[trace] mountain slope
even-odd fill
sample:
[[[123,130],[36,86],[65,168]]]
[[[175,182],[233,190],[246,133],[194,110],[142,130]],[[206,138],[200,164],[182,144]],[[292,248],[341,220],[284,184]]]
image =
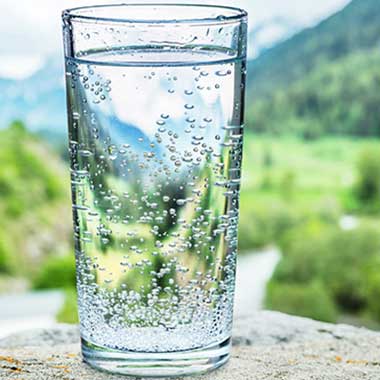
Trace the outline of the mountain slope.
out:
[[[67,169],[55,154],[41,141],[25,129],[21,123],[15,121],[11,126],[0,131],[0,158],[1,162],[0,173],[0,274],[7,273],[16,275],[31,274],[38,270],[38,266],[46,255],[60,254],[68,252],[71,233],[71,225],[69,193],[69,183]]]
[[[247,120],[248,126],[257,132],[268,132],[278,134],[296,134],[308,139],[330,134],[362,136],[380,136],[380,4],[379,0],[354,0],[343,10],[314,28],[303,31],[289,40],[266,52],[256,60],[250,63],[249,70],[250,85],[249,90]]]
[[[324,63],[301,80],[290,85],[285,89],[280,89],[264,98],[259,99],[248,109],[248,126],[258,132],[269,132],[275,134],[293,133],[308,139],[315,138],[328,134],[362,136],[380,136],[380,51],[374,51],[354,53],[333,63]]]
[[[261,96],[269,94],[274,90],[288,85],[298,80],[322,63],[336,61],[354,52],[370,49],[380,45],[380,0],[354,0],[345,8],[313,28],[307,29],[299,33],[292,38],[266,51],[256,60],[249,62],[249,85],[250,93],[254,96]]]

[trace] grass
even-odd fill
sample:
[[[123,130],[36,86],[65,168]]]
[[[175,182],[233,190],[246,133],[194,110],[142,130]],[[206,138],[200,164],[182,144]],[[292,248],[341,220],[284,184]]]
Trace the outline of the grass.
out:
[[[355,214],[361,218],[368,219],[354,193],[354,189],[358,176],[357,162],[362,151],[371,148],[380,149],[380,141],[375,139],[351,139],[340,137],[333,137],[307,142],[295,137],[271,137],[255,136],[248,132],[245,137],[245,149],[241,195],[240,230],[239,234],[240,252],[248,251],[275,243],[280,243],[283,234],[289,229],[313,219],[320,219],[326,222],[337,224],[340,218],[345,214]],[[373,223],[380,219],[377,215],[372,215]]]
[[[29,278],[33,277],[39,269],[41,264],[47,257],[67,251],[70,241],[71,231],[69,193],[69,178],[67,169],[56,154],[25,128],[21,122],[15,122],[7,128],[0,131],[0,159],[1,163],[0,174],[0,274]]]
[[[373,181],[364,183],[371,191],[377,169],[377,154],[380,150],[380,139],[353,139],[333,137],[308,142],[292,137],[264,137],[248,134],[246,138],[241,200],[240,251],[251,251],[256,248],[275,243],[281,247],[283,256],[275,274],[268,286],[266,306],[273,309],[328,321],[350,320],[360,325],[377,328],[380,320],[380,313],[377,307],[380,281],[376,271],[367,273],[365,268],[376,268],[376,258],[371,265],[359,265],[371,251],[377,257],[376,233],[371,235],[368,231],[377,231],[380,225],[380,214],[377,208],[360,200],[357,192],[359,181],[363,185],[363,168],[359,171],[359,158],[363,157],[363,152],[373,152],[366,165],[373,173],[365,176]],[[346,214],[352,214],[358,219],[360,228],[353,231],[341,231],[338,221]],[[286,280],[277,278],[284,269],[294,268]],[[298,257],[292,257],[292,248],[297,243],[302,250]],[[353,286],[360,293],[353,299],[351,285],[355,280],[363,286]],[[313,278],[311,274],[314,260],[320,260]],[[337,257],[335,264],[326,264],[327,257]],[[299,276],[305,279],[305,283],[296,283]],[[323,249],[328,253],[322,258]],[[337,290],[333,289],[334,280]]]
[[[354,184],[356,177],[356,164],[360,152],[369,147],[380,147],[380,141],[375,139],[351,139],[339,137],[331,137],[309,142],[293,137],[268,137],[254,136],[249,132],[245,139],[245,148],[242,193],[242,206],[248,199],[250,194],[264,200],[279,196],[284,197],[290,196],[296,198],[296,203],[302,203],[307,206],[321,198],[330,197],[336,197],[343,203]]]

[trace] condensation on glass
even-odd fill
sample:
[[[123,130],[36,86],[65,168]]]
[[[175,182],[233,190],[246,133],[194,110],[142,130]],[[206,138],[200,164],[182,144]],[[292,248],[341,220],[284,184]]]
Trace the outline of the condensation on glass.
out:
[[[233,310],[242,152],[246,53],[247,17],[243,10],[227,7],[192,5],[139,4],[79,8],[63,12],[72,191],[78,298],[83,354],[85,360],[94,367],[116,373],[139,376],[174,376],[207,372],[225,363],[229,358]]]

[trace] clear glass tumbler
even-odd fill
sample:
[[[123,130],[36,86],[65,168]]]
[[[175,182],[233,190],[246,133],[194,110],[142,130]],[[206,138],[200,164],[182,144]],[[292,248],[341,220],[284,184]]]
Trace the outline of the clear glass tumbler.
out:
[[[216,6],[160,4],[124,4],[76,8],[63,12],[63,27],[65,51],[74,229],[77,272],[77,286],[83,357],[92,366],[109,372],[137,376],[175,376],[208,372],[224,364],[229,359],[234,297],[240,181],[241,174],[246,57],[247,13],[240,9]]]

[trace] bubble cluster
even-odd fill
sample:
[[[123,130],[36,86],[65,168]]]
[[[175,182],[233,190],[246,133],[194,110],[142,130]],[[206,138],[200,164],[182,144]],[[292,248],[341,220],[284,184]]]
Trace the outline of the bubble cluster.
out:
[[[233,305],[243,130],[240,117],[242,94],[234,93],[234,102],[229,102],[232,89],[240,88],[234,84],[241,65],[240,61],[213,64],[165,67],[88,65],[68,60],[68,94],[71,105],[69,150],[71,163],[71,179],[73,196],[74,231],[77,263],[79,307],[82,334],[86,340],[105,347],[150,352],[186,350],[219,342],[230,336]],[[138,108],[142,101],[137,89],[143,89],[153,100],[148,108]],[[121,109],[115,98],[123,99]]]

